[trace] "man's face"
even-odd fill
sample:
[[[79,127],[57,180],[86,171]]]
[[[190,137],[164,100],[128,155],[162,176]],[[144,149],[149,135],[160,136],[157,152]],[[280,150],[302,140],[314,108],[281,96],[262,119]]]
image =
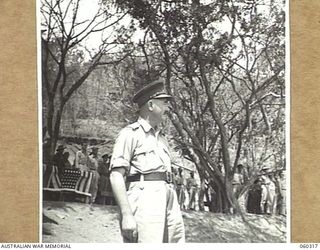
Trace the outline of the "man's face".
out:
[[[167,98],[164,98],[160,99],[152,99],[153,106],[153,110],[154,118],[158,123],[160,123],[165,120],[166,116],[165,116],[167,111],[168,113],[169,109],[169,106],[170,104],[168,99]]]

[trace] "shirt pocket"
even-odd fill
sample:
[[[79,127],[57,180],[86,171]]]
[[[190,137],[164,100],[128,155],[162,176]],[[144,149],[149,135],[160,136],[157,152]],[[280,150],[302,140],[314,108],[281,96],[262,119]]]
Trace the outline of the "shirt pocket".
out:
[[[135,157],[134,155],[136,165],[139,166],[140,170],[144,172],[146,172],[149,170],[153,170],[154,168],[159,166],[163,164],[161,160],[154,149],[155,148],[144,146],[140,147],[135,150]]]

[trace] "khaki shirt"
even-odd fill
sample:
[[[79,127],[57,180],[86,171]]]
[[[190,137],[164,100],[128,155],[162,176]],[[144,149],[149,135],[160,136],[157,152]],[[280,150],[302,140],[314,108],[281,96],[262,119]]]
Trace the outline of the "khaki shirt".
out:
[[[137,122],[129,125],[120,131],[115,143],[110,165],[111,169],[122,167],[126,168],[126,174],[131,175],[138,173],[146,174],[153,172],[163,172],[167,171],[171,172],[171,159],[168,144],[162,133],[159,131],[155,131],[147,121],[140,117]]]
[[[83,153],[82,151],[78,151],[76,154],[75,161],[75,167],[81,170],[87,171],[88,169],[89,171],[88,165],[87,167],[88,163],[88,156]]]
[[[97,171],[98,169],[98,158],[92,155],[89,156],[88,165],[89,169],[93,171]]]

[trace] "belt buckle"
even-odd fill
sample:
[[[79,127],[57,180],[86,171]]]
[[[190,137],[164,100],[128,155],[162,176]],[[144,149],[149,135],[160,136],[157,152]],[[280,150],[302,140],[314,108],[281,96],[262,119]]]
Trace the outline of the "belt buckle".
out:
[[[166,182],[168,183],[172,183],[173,182],[172,173],[170,172],[165,172],[166,174]]]

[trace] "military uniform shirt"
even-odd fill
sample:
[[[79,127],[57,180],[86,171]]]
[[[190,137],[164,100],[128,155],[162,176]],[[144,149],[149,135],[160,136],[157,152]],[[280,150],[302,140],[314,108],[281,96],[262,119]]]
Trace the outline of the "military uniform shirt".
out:
[[[170,154],[167,142],[163,135],[160,131],[155,131],[154,129],[147,121],[140,117],[137,122],[129,125],[121,130],[116,140],[110,165],[111,169],[122,167],[126,168],[126,174],[131,175],[139,173],[144,174],[155,172],[163,172],[167,171],[171,172],[171,161]]]

